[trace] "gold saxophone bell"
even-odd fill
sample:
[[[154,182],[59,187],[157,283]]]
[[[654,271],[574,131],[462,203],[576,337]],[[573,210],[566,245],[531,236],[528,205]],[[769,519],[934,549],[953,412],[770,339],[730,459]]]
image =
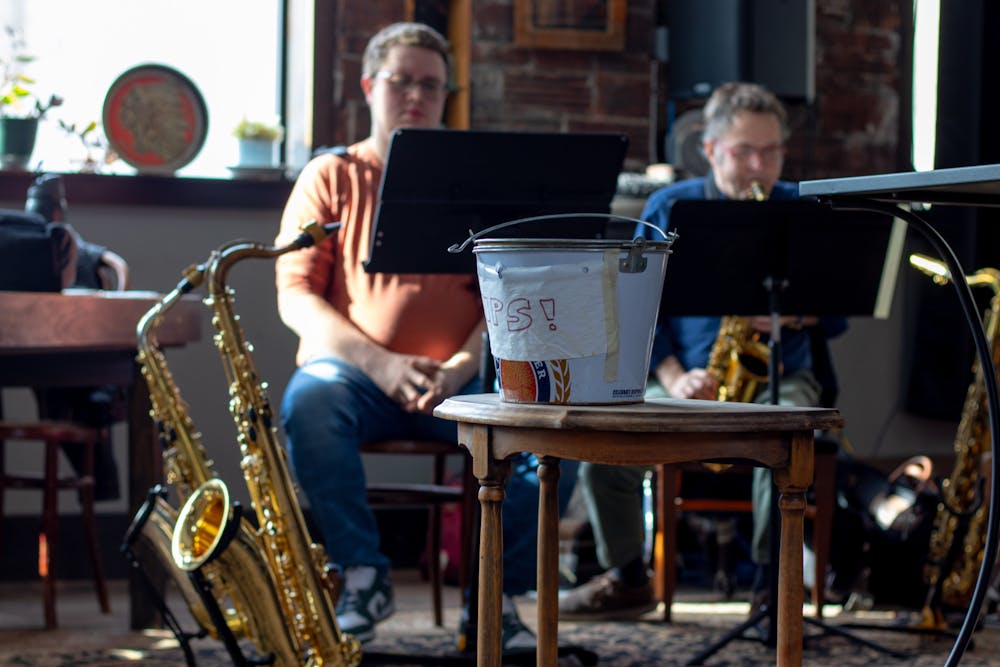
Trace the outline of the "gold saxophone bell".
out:
[[[749,318],[738,316],[727,316],[722,318],[719,331],[710,353],[706,371],[719,382],[719,387],[716,398],[720,401],[745,402],[753,401],[759,386],[767,382],[770,351],[766,344],[758,340],[757,334],[751,329]]]
[[[192,493],[180,510],[172,537],[171,548],[172,557],[177,567],[189,572],[196,570],[212,559],[226,547],[234,534],[237,524],[228,488],[221,480],[214,478],[209,480]]]

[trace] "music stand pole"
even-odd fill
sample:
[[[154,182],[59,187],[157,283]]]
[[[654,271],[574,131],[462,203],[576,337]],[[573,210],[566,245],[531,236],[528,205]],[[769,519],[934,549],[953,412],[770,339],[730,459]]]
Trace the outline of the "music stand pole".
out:
[[[774,483],[772,471],[771,480],[772,491],[769,512],[771,528],[769,532],[769,550],[770,556],[768,584],[769,599],[756,610],[751,609],[750,617],[716,642],[697,654],[688,665],[703,665],[704,661],[735,639],[750,639],[743,634],[748,630],[756,627],[766,620],[768,625],[760,631],[760,641],[772,648],[777,647],[777,610],[781,520],[780,515],[778,489]],[[770,308],[771,329],[768,345],[769,351],[768,368],[770,404],[780,405],[781,346],[780,305],[781,296],[789,281],[768,276],[761,282],[768,293]],[[820,619],[803,615],[803,621],[820,628],[827,634],[836,635],[899,659],[905,659],[908,655],[858,636],[848,631],[828,625]]]

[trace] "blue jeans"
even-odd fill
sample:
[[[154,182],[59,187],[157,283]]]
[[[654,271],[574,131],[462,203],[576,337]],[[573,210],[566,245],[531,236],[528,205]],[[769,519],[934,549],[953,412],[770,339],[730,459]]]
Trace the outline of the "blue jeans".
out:
[[[457,423],[427,415],[407,413],[381,391],[362,371],[342,360],[330,357],[311,361],[295,371],[284,393],[281,414],[291,469],[307,499],[330,561],[343,568],[358,565],[371,565],[384,572],[390,568],[389,559],[380,551],[378,526],[367,502],[365,473],[359,449],[362,444],[392,438],[421,438],[457,441]],[[537,537],[538,485],[535,456],[526,454],[514,457],[503,510],[504,570],[504,592],[513,596],[534,588]],[[575,465],[565,462],[560,487],[560,504],[564,508],[575,481]],[[472,380],[460,393],[467,394],[479,391],[479,379]]]

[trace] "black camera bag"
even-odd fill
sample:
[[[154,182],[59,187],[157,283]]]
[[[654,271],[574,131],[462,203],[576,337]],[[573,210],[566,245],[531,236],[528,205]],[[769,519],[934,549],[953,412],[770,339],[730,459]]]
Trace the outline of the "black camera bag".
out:
[[[73,283],[76,275],[77,245],[72,229],[67,224],[47,222],[40,214],[21,211],[0,209],[0,291],[22,291],[57,292]]]

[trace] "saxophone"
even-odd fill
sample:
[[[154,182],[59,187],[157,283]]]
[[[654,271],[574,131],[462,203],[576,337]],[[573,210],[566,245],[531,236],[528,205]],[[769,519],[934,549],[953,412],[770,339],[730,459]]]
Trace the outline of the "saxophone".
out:
[[[149,390],[151,406],[149,414],[154,421],[162,449],[166,482],[174,487],[182,503],[191,490],[211,477],[211,464],[193,426],[186,403],[182,399],[165,359],[155,340],[155,331],[169,310],[201,283],[204,267],[191,266],[187,269],[181,282],[144,314],[137,324],[137,362]],[[170,548],[177,512],[156,489],[137,513],[127,533],[125,543],[127,547],[138,546],[141,556],[159,563],[160,569],[171,577],[201,632],[219,639],[221,629],[216,627],[199,591],[187,575],[173,567]],[[238,612],[231,610],[225,614],[231,619],[230,630],[242,636]]]
[[[229,493],[221,480],[211,478],[193,491],[179,512],[172,539],[172,553],[178,568],[191,571],[218,562],[226,575],[248,585],[270,583],[265,592],[272,594],[277,605],[274,613],[256,620],[259,631],[279,635],[281,644],[289,646],[274,662],[281,665],[359,665],[361,658],[360,643],[352,636],[341,632],[337,624],[334,605],[339,593],[340,580],[327,560],[323,547],[311,541],[286,462],[286,452],[278,442],[264,383],[260,380],[234,306],[233,290],[225,285],[228,272],[234,264],[248,258],[271,258],[315,244],[339,226],[310,223],[295,241],[280,248],[247,241],[231,242],[212,255],[205,272],[208,295],[204,301],[213,311],[214,338],[229,384],[229,409],[237,427],[241,453],[240,463],[259,527],[253,534],[260,554],[259,569],[244,568],[227,537],[239,515],[230,511]]]
[[[719,331],[711,349],[706,369],[719,383],[717,400],[722,401],[749,402],[753,401],[760,384],[768,380],[768,366],[770,351],[767,346],[758,339],[758,334],[750,328],[749,318],[738,316],[724,316]]]
[[[940,500],[933,524],[924,576],[928,589],[927,599],[922,613],[921,626],[940,629],[945,627],[941,606],[965,607],[969,602],[982,560],[985,543],[988,507],[985,497],[985,464],[990,453],[990,435],[985,387],[982,367],[978,360],[973,365],[973,379],[968,389],[954,444],[955,466],[950,476],[941,483]],[[1000,363],[1000,342],[997,335],[1000,324],[1000,270],[984,267],[966,279],[970,286],[987,286],[994,292],[983,323],[994,365]],[[920,255],[910,255],[911,264],[933,277],[935,284],[945,284],[951,278],[947,268],[939,262]]]
[[[740,316],[723,316],[719,331],[710,353],[706,371],[719,382],[716,399],[720,401],[752,402],[761,383],[768,381],[769,348],[759,340],[759,334],[751,329],[749,318]],[[747,192],[753,201],[764,201],[767,195],[758,181],[751,181]]]

